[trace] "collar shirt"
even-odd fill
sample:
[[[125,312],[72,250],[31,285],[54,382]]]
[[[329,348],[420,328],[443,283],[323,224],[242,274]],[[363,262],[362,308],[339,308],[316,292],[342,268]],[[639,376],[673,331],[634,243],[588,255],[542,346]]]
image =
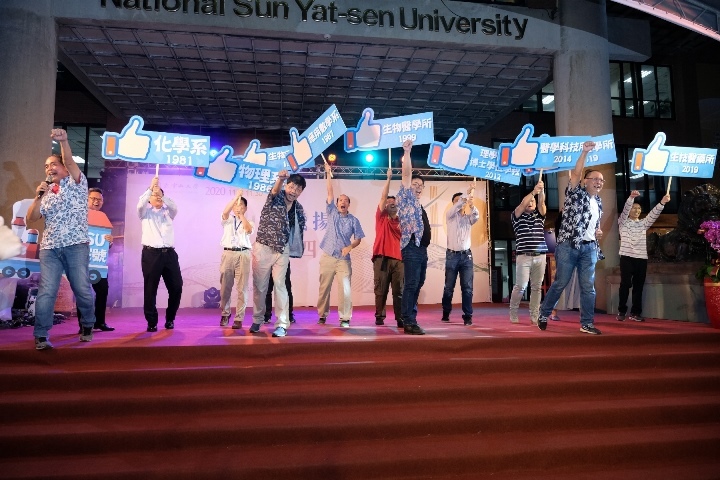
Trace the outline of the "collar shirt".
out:
[[[289,240],[290,234],[290,224],[288,216],[293,210],[288,211],[285,202],[285,191],[281,190],[278,194],[273,196],[271,192],[268,196],[261,212],[260,219],[257,232],[256,241],[271,248],[278,253],[282,253]],[[306,219],[303,207],[298,201],[294,201],[294,210],[297,214],[300,230],[304,232],[306,225]]]
[[[177,214],[177,207],[173,200],[167,196],[163,196],[163,206],[158,209],[149,204],[148,202],[152,192],[148,189],[140,196],[137,207],[142,229],[141,243],[146,246],[158,248],[174,247],[174,235],[173,220]]]
[[[81,173],[80,182],[76,183],[70,175],[60,180],[59,185],[55,184],[43,195],[40,205],[40,212],[45,220],[45,228],[40,247],[42,249],[49,249],[60,248],[78,244],[89,243],[88,222],[88,186],[86,176]]]
[[[447,230],[447,248],[454,251],[462,251],[469,250],[471,245],[471,228],[479,219],[479,210],[473,205],[469,215],[463,214],[464,199],[467,199],[466,195],[462,195],[461,199],[451,206],[446,214]]]
[[[545,217],[536,210],[529,213],[524,212],[517,218],[514,211],[511,212],[511,222],[516,238],[516,251],[518,255],[522,254],[543,253],[548,251],[544,234],[544,225]]]
[[[419,247],[424,230],[423,216],[422,215],[423,209],[420,201],[416,198],[412,189],[401,186],[396,199],[396,203],[398,207],[398,215],[400,219],[401,239],[401,249],[408,245],[413,234],[415,235],[415,245]]]
[[[599,226],[602,215],[602,203],[600,197],[596,195],[594,198],[597,203],[598,211],[597,220],[591,226],[591,215],[590,197],[585,188],[579,183],[575,188],[571,188],[569,184],[566,190],[566,195],[563,208],[563,219],[558,238],[558,243],[565,241],[570,241],[573,248],[579,249],[586,231],[592,228],[592,234],[594,239],[594,232]]]
[[[221,239],[221,246],[224,248],[244,248],[251,249],[250,236],[254,230],[254,226],[252,222],[248,221],[250,225],[251,229],[250,233],[246,233],[241,220],[231,214],[226,220],[223,220],[221,215],[221,223],[223,227],[223,235]]]
[[[620,255],[634,258],[647,259],[647,231],[657,219],[665,207],[660,203],[653,208],[644,219],[636,220],[629,220],[629,213],[634,203],[633,199],[629,198],[626,203],[622,212],[618,220],[620,239]]]
[[[365,236],[359,221],[356,217],[349,213],[346,215],[341,215],[334,201],[326,204],[326,212],[328,216],[327,227],[325,234],[320,244],[320,248],[329,255],[335,258],[345,260],[350,260],[349,254],[342,256],[342,249],[352,243],[353,239],[361,239]]]
[[[373,257],[378,256],[384,256],[400,260],[402,260],[400,245],[401,234],[399,217],[391,218],[386,210],[381,210],[377,207],[376,212],[375,240],[373,247]]]

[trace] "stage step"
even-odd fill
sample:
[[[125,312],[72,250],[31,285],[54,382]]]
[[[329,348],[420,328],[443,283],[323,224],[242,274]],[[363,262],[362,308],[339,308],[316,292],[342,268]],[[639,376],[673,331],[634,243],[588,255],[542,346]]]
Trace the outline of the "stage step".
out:
[[[720,348],[715,335],[649,335],[644,338],[617,338],[615,342],[589,337],[525,339],[521,342],[477,339],[453,346],[442,340],[410,342],[347,343],[341,347],[309,344],[223,347],[122,348],[50,352],[54,357],[14,352],[26,362],[0,351],[0,360],[8,360],[0,374],[0,478],[107,479],[149,478],[348,479],[388,478],[479,479],[488,478],[543,479],[656,478],[703,479],[720,477]],[[674,472],[654,477],[651,472]]]

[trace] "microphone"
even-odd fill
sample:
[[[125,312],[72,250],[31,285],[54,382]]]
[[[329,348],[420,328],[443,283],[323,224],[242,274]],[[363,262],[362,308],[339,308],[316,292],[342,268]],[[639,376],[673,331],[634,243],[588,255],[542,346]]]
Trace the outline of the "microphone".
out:
[[[52,183],[53,179],[52,175],[48,175],[44,181],[48,186]],[[38,196],[38,198],[42,197],[45,192],[44,191],[40,191],[37,196]]]

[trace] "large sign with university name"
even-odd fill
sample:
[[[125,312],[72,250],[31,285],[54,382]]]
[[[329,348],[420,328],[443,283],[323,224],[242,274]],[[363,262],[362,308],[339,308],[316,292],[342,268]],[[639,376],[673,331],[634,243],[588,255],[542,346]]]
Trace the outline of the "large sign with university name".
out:
[[[521,40],[525,37],[529,19],[497,13],[488,17],[468,17],[454,14],[445,8],[428,10],[402,7],[385,9],[359,8],[359,2],[353,2],[353,6],[342,5],[340,1],[324,2],[313,0],[260,1],[256,0],[100,0],[100,7],[151,12],[219,16],[235,16],[239,18],[258,18],[282,20],[299,17],[302,22],[314,22],[326,24],[336,24],[345,23],[352,26],[361,25],[369,27],[388,28],[399,28],[410,31],[415,30],[451,34],[498,36],[510,37],[516,40]]]

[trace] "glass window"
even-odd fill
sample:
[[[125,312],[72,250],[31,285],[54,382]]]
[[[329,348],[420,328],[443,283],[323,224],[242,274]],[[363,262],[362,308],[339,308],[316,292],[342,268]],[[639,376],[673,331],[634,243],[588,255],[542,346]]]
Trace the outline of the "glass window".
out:
[[[100,127],[96,127],[73,125],[61,125],[54,128],[64,128],[68,134],[68,139],[75,161],[89,180],[99,180],[105,164],[105,161],[101,154],[102,135],[106,129]],[[56,144],[52,144],[53,153],[60,153],[60,147]]]

